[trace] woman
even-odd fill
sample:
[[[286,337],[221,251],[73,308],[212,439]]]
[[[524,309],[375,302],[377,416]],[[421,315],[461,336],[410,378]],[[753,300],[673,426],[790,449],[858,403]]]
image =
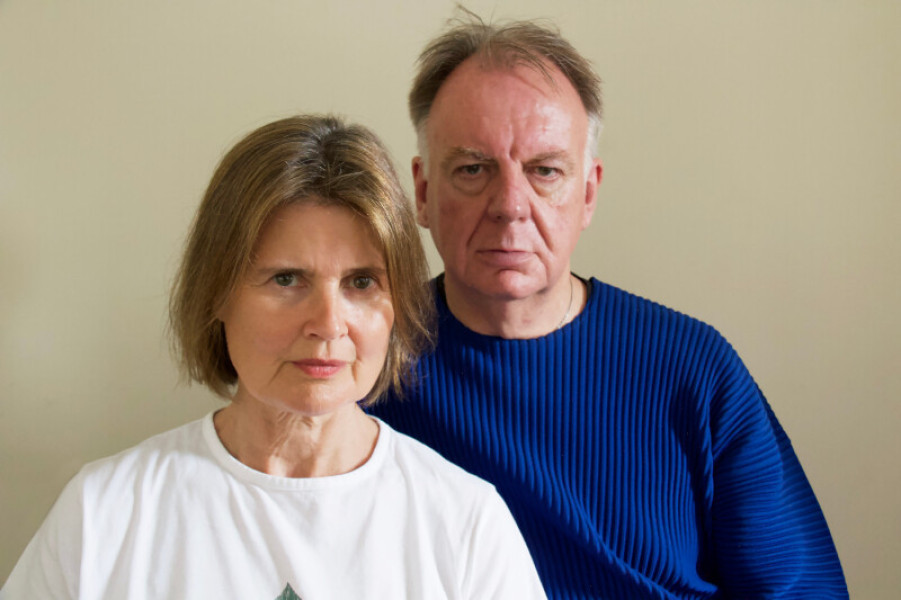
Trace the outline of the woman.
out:
[[[384,149],[370,131],[327,117],[295,117],[272,123],[250,134],[226,155],[213,177],[193,225],[169,306],[175,346],[186,374],[231,401],[225,408],[110,458],[89,464],[71,481],[23,555],[3,590],[4,598],[328,598],[544,598],[527,550],[506,508],[493,488],[365,413],[360,406],[375,402],[390,387],[399,390],[426,338],[431,317],[424,257],[412,213]]]

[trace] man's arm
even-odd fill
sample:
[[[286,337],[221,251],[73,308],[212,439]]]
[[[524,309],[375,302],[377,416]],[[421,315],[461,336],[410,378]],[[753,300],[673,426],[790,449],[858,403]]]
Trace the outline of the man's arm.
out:
[[[725,375],[711,404],[711,431],[713,447],[714,492],[711,526],[719,582],[731,598],[848,598],[848,593],[838,556],[823,514],[788,438],[765,399],[734,352],[730,352],[726,357]]]

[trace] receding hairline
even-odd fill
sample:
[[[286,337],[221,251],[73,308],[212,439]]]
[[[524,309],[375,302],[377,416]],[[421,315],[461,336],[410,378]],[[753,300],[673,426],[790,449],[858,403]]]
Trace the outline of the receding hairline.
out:
[[[603,112],[602,82],[590,60],[578,51],[561,33],[556,24],[546,19],[509,20],[496,22],[486,21],[473,12],[458,4],[457,16],[448,20],[448,28],[427,43],[417,60],[417,69],[409,95],[409,112],[415,126],[429,114],[432,102],[446,79],[462,64],[471,58],[477,57],[485,64],[509,68],[521,64],[528,65],[550,77],[548,65],[556,67],[572,85],[578,94],[587,113],[600,120]]]
[[[544,93],[549,89],[556,94],[562,96],[571,92],[586,118],[585,125],[586,134],[584,163],[586,169],[597,154],[597,148],[602,126],[599,115],[591,113],[585,106],[584,101],[578,90],[570,79],[559,67],[548,59],[541,57],[537,63],[526,61],[499,61],[495,59],[484,59],[478,52],[460,62],[442,81],[441,85],[436,92],[429,107],[429,111],[416,127],[418,154],[426,166],[429,162],[428,132],[436,103],[446,87],[462,69],[476,69],[485,74],[496,73],[513,74],[519,69],[526,69],[539,75],[548,88],[538,90]],[[485,156],[481,149],[462,146],[458,146],[450,149],[450,153],[442,157],[442,163],[461,155],[476,156]],[[566,152],[552,150],[542,155],[562,154]],[[532,86],[537,87],[536,82],[528,82]]]
[[[500,68],[529,67],[543,74],[545,78],[553,81],[555,68],[574,89],[588,118],[586,153],[589,160],[595,156],[602,127],[602,81],[590,60],[576,49],[561,33],[558,26],[549,19],[484,20],[476,13],[458,4],[455,16],[448,20],[446,29],[428,41],[418,57],[415,75],[408,96],[408,109],[416,133],[420,157],[428,163],[428,147],[425,135],[434,100],[446,82],[461,65],[474,58],[485,64]]]

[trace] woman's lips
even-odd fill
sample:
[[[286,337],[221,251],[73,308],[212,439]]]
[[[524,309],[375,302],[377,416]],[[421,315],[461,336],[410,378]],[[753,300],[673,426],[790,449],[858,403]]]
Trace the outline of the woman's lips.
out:
[[[346,363],[344,361],[315,359],[304,359],[306,360],[292,361],[293,366],[294,365],[310,377],[326,379],[334,375],[344,367]]]

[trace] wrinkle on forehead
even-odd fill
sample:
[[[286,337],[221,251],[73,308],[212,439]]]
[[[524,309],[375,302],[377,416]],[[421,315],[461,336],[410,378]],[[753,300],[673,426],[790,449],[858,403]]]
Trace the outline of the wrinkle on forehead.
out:
[[[549,64],[543,72],[530,64],[498,65],[491,63],[487,64],[472,56],[451,73],[437,94],[426,123],[425,139],[420,139],[420,154],[425,166],[429,158],[426,151],[441,164],[461,155],[499,160],[506,157],[524,162],[552,152],[581,155],[583,143],[586,156],[592,155],[588,145],[588,117],[578,93],[559,70]],[[577,162],[580,157],[572,156],[570,162]]]

